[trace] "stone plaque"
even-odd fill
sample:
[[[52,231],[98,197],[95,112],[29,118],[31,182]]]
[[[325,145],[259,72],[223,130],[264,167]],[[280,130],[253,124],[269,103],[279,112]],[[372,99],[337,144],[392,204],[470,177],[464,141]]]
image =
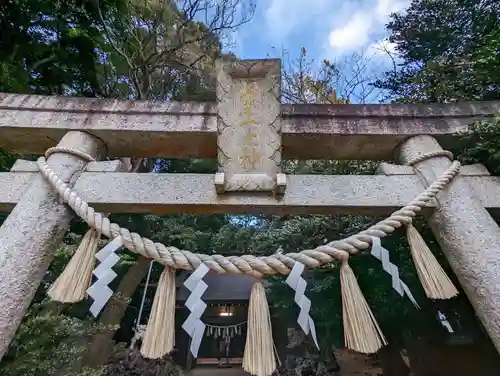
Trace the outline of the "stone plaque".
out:
[[[217,62],[217,92],[218,162],[219,172],[216,176],[215,184],[219,193],[226,191],[272,191],[276,193],[282,193],[286,182],[280,168],[281,160],[281,147],[280,94],[280,60],[270,59],[266,60],[249,60],[225,62]]]

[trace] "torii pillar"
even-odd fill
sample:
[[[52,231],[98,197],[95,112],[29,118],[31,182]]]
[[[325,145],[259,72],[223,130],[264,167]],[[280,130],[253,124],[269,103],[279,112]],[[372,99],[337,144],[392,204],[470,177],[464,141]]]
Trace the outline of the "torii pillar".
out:
[[[0,359],[3,357],[51,262],[56,249],[59,245],[74,215],[71,209],[60,201],[57,194],[41,174],[36,174],[21,199],[0,228]],[[105,146],[100,140],[89,134],[72,130],[64,135],[57,147],[76,149],[85,153],[96,159],[104,155]],[[79,157],[64,153],[55,153],[48,158],[47,162],[59,175],[63,180],[68,182],[76,172],[81,171],[88,162]]]
[[[500,352],[500,228],[484,207],[469,184],[458,175],[437,197],[438,207],[427,219],[429,225],[468,297],[477,315],[490,337],[498,352]],[[411,137],[401,144],[398,149],[397,154],[399,161],[404,164],[418,157],[443,150],[433,137],[426,135]],[[426,159],[413,165],[427,187],[451,165],[451,161],[446,157],[439,156]]]

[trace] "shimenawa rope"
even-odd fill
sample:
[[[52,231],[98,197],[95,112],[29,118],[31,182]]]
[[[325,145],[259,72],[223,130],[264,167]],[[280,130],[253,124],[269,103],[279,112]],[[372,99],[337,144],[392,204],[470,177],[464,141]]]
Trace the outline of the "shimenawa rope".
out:
[[[336,260],[342,261],[340,273],[342,283],[343,319],[346,345],[353,350],[366,353],[374,353],[387,343],[361,291],[355,276],[347,263],[349,255],[368,248],[376,241],[404,225],[411,229],[412,218],[448,184],[459,171],[461,165],[454,161],[444,174],[414,199],[411,203],[370,228],[348,238],[297,253],[282,254],[278,253],[267,257],[243,256],[231,256],[195,254],[172,247],[167,247],[160,243],[154,243],[150,240],[110,222],[106,215],[97,212],[84,201],[49,167],[44,158],[40,158],[38,164],[40,171],[65,202],[93,229],[116,241],[132,251],[153,259],[167,266],[165,272],[173,276],[172,270],[168,267],[192,270],[201,268],[221,273],[249,274],[259,279],[266,274],[288,274],[293,267],[306,265],[311,269]],[[155,296],[155,302],[148,325],[141,352],[148,357],[158,358],[171,351],[174,337],[166,335],[165,328],[171,329],[173,312],[175,305],[174,293],[168,293],[168,299],[162,291],[171,291],[175,284],[172,278],[168,281],[162,278]],[[265,329],[254,324],[250,325],[250,318],[260,316],[259,322],[269,315],[265,294],[259,300],[261,304],[250,304],[249,313],[249,322],[244,366],[250,373],[260,376],[269,376],[277,366],[269,344],[273,342],[270,326]],[[418,242],[410,241],[410,247],[420,275],[434,279],[435,284],[451,284],[430,251],[426,251]],[[84,153],[70,149],[56,147],[48,150],[46,156],[56,152],[68,153],[90,161],[94,159]],[[435,156],[444,156],[452,158],[451,153],[442,151],[421,155],[409,163],[411,165]],[[436,290],[441,299],[450,297],[450,289],[446,287],[447,295]],[[250,303],[257,299],[257,290],[252,289]],[[409,234],[415,238],[416,229]],[[162,336],[155,335],[162,330]],[[303,285],[300,291],[305,290]]]
[[[296,253],[280,254],[258,257],[252,255],[232,256],[197,254],[160,243],[155,243],[149,239],[111,222],[104,214],[97,212],[86,202],[50,168],[43,157],[38,160],[38,166],[42,174],[63,199],[75,212],[82,219],[91,227],[111,239],[121,236],[125,247],[131,251],[152,259],[170,267],[191,270],[203,263],[211,270],[218,273],[248,274],[260,279],[263,275],[288,274],[297,260],[310,268],[316,268],[335,260],[346,261],[350,255],[369,248],[372,242],[372,237],[384,238],[401,226],[411,224],[413,217],[428,203],[456,176],[460,169],[460,163],[456,161],[435,181],[424,191],[406,206],[394,212],[390,216],[367,229],[347,238]],[[84,153],[66,148],[53,148],[49,154],[56,152],[64,152],[76,155],[88,160],[94,159]],[[426,155],[418,158],[430,157]]]

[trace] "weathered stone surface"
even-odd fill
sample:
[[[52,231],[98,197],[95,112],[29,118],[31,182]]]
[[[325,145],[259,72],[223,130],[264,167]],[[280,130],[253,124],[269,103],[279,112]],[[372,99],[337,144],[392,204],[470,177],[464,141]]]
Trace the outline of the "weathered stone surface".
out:
[[[115,213],[142,213],[149,212],[158,214],[186,212],[193,213],[234,213],[303,214],[312,213],[323,214],[384,216],[408,203],[418,194],[424,190],[424,186],[416,175],[359,175],[341,176],[295,175],[288,176],[287,190],[280,201],[266,194],[233,193],[226,196],[218,196],[215,191],[213,175],[199,174],[141,174],[85,172],[80,175],[74,187],[81,196],[99,211]],[[31,180],[36,178],[36,172],[17,172],[15,173],[0,173],[0,211],[9,211],[21,198]],[[491,176],[477,176],[471,175],[458,178],[469,183],[488,210],[497,212],[500,207],[500,178]],[[29,168],[36,171],[36,165],[32,164]]]
[[[224,174],[224,191],[265,191],[272,190],[276,184],[277,175],[280,171],[281,157],[281,112],[279,99],[280,91],[280,60],[268,60],[253,60],[222,62],[217,64],[218,73],[217,78],[217,130],[218,134],[217,143],[218,151],[217,156],[219,172]]]
[[[393,164],[389,163],[381,162],[378,167],[377,172],[378,174],[391,175],[414,175],[415,172],[412,166],[400,165]],[[489,176],[491,175],[485,166],[481,164],[473,164],[471,165],[465,165],[461,166],[460,173],[461,176]]]
[[[151,156],[215,158],[217,154],[217,133],[216,108],[214,103],[173,103],[167,104],[154,102],[24,95],[0,93],[0,146],[13,152],[42,153],[60,139],[69,130],[85,131],[97,136],[109,146],[109,156]],[[393,104],[387,105],[282,105],[282,135],[283,159],[391,159],[394,148],[402,141],[411,136],[426,134],[432,135],[445,147],[452,144],[457,137],[456,132],[466,129],[471,122],[500,111],[500,101],[470,103],[423,105]]]
[[[478,316],[492,340],[498,351],[500,351],[500,228],[482,205],[479,196],[465,179],[456,179],[438,196],[439,208],[428,217],[428,222],[467,295]],[[442,150],[436,140],[429,136],[418,136],[410,139],[401,145],[399,153],[400,160],[405,163],[423,154]],[[446,157],[436,157],[421,162],[415,165],[427,185],[434,180],[450,166],[451,162]]]
[[[112,160],[110,161],[94,161],[90,162],[86,165],[85,172],[105,172],[128,171],[130,168],[130,163],[126,166],[122,166],[122,161],[118,160]],[[18,159],[11,168],[10,172],[34,172],[38,173],[39,169],[36,162]]]
[[[18,204],[5,221],[0,228],[0,359],[2,358],[50,263],[54,252],[68,227],[73,214],[68,207],[59,203],[57,196],[49,185],[40,174],[32,174],[28,186],[24,188]],[[79,132],[70,132],[60,141],[59,146],[64,147],[75,148],[97,158],[102,155],[104,147],[100,141],[90,135]],[[86,162],[77,157],[65,154],[55,153],[47,161],[56,172],[66,181],[85,166]]]

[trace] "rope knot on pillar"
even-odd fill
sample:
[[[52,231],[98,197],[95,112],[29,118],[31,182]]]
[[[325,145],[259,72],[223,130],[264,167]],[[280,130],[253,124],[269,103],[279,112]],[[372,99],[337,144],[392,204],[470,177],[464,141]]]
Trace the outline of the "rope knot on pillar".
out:
[[[407,162],[406,165],[414,167],[417,164],[421,162],[432,158],[439,157],[446,157],[450,159],[450,161],[453,161],[454,157],[452,152],[444,150],[439,150],[437,151],[425,153],[414,158]]]
[[[78,157],[87,162],[92,162],[97,160],[89,154],[79,150],[78,149],[63,147],[55,146],[57,147],[52,147],[46,150],[45,154],[45,158],[47,159],[52,155],[56,153],[70,154],[71,155]]]

